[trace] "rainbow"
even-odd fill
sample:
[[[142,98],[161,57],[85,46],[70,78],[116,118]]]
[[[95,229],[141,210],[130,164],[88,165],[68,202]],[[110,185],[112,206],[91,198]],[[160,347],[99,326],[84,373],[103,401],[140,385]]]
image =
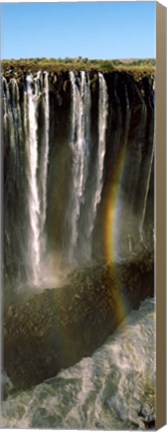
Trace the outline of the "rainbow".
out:
[[[109,188],[108,195],[106,202],[105,214],[104,221],[104,251],[107,263],[112,264],[112,270],[113,276],[117,289],[116,298],[116,302],[118,307],[117,312],[117,316],[118,322],[122,321],[126,317],[128,313],[128,306],[126,302],[125,298],[122,293],[122,288],[120,278],[118,274],[117,258],[119,249],[118,238],[118,234],[117,227],[121,216],[120,213],[120,190],[121,182],[124,170],[127,153],[127,149],[125,145],[120,151],[118,159],[112,178],[111,184]]]

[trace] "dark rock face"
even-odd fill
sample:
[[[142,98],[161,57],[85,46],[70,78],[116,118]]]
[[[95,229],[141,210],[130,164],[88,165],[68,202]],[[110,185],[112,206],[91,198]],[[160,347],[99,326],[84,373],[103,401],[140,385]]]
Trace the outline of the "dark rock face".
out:
[[[108,109],[106,135],[106,148],[104,161],[102,197],[98,207],[93,233],[92,247],[93,259],[104,257],[105,253],[103,246],[104,228],[104,215],[110,192],[111,187],[119,189],[122,199],[123,206],[121,211],[122,217],[119,223],[119,239],[121,256],[126,255],[127,243],[127,231],[132,240],[133,246],[141,241],[139,225],[144,217],[142,225],[145,241],[149,248],[153,248],[154,204],[154,164],[152,160],[154,129],[154,98],[153,83],[151,77],[145,77],[136,82],[132,76],[126,73],[115,72],[103,74],[107,85],[108,99]],[[48,248],[53,252],[58,252],[61,256],[67,248],[68,236],[65,217],[71,192],[71,171],[73,155],[69,143],[71,127],[72,105],[72,91],[69,73],[65,72],[56,73],[52,72],[49,76],[49,105],[50,109],[49,126],[49,157],[47,183],[47,211],[45,228]],[[25,192],[27,188],[27,179],[25,169],[25,135],[18,141],[15,153],[11,152],[9,131],[4,132],[4,145],[5,149],[4,158],[5,188],[4,218],[5,222],[5,274],[12,285],[12,280],[20,277],[23,283],[26,277],[25,258],[26,240],[27,235],[26,228],[29,223],[27,212],[27,198]],[[99,87],[98,72],[89,72],[91,98],[90,131],[91,138],[89,172],[86,188],[88,192],[92,187],[92,178],[96,159],[98,136],[98,111]],[[18,77],[21,116],[24,117],[24,93],[26,85],[26,75]],[[39,103],[38,120],[38,145],[40,150],[41,141],[44,134],[43,126],[44,122],[42,107]],[[119,163],[122,167],[119,177],[116,173]],[[79,83],[80,77],[80,72],[75,72]],[[10,75],[6,78],[10,85]],[[85,203],[87,198],[85,194]],[[14,205],[17,200],[17,206]]]
[[[153,146],[154,128],[154,93],[151,78],[145,77],[139,84],[129,75],[125,73],[112,72],[104,75],[107,84],[108,98],[108,111],[106,137],[106,151],[104,163],[104,169],[103,192],[100,204],[98,208],[97,217],[94,233],[94,255],[96,259],[104,255],[102,247],[104,210],[111,185],[119,187],[120,179],[115,177],[115,168],[122,153],[125,153],[125,160],[121,182],[122,195],[126,201],[126,207],[131,209],[132,219],[128,222],[130,227],[136,219],[136,227],[132,229],[132,238],[137,229],[142,216],[145,197],[147,180]],[[68,73],[58,74],[56,82],[52,76],[50,80],[51,117],[50,122],[50,160],[48,176],[48,194],[53,193],[53,185],[58,177],[60,184],[59,190],[55,189],[54,200],[49,201],[47,220],[48,240],[53,249],[59,244],[61,251],[62,245],[62,236],[59,228],[55,231],[55,225],[59,227],[64,217],[65,209],[70,193],[70,166],[72,162],[72,156],[68,145],[71,116],[71,86]],[[91,158],[88,183],[91,184],[91,179],[96,152],[98,137],[98,109],[99,87],[98,74],[90,71],[91,109]],[[145,235],[148,242],[152,242],[152,234],[149,229],[154,225],[154,201],[153,186],[154,166],[152,162],[152,175],[149,184],[149,205],[147,205],[147,217],[145,221]],[[120,239],[127,235],[124,222],[120,229]],[[57,214],[57,222],[53,225],[52,221],[55,214]],[[139,241],[139,235],[134,239],[134,243]],[[125,214],[123,219],[127,219]]]
[[[59,289],[49,289],[31,299],[21,306],[9,306],[5,313],[4,320],[4,366],[14,385],[14,389],[30,387],[56,374],[62,368],[66,368],[80,360],[84,356],[91,355],[104,341],[107,336],[112,333],[115,328],[132,308],[138,308],[141,300],[154,294],[154,283],[153,260],[151,255],[143,256],[138,262],[134,261],[116,266],[98,264],[72,273],[69,277],[67,285]]]

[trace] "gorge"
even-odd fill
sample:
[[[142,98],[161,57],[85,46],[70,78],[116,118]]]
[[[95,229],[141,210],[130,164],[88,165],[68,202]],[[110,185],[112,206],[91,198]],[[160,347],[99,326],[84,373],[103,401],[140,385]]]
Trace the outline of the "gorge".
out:
[[[30,387],[55,374],[62,368],[73,365],[83,357],[92,354],[114,330],[132,308],[138,308],[142,299],[154,295],[154,77],[145,75],[137,81],[131,74],[124,72],[79,71],[49,72],[40,70],[36,73],[27,72],[20,75],[13,71],[9,73],[4,72],[2,80],[3,100],[4,210],[4,366],[16,389]]]

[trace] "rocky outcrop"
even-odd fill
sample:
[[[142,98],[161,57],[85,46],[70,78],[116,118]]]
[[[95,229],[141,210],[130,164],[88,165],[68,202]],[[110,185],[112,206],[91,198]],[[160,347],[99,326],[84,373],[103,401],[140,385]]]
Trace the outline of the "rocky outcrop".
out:
[[[123,263],[116,266],[108,264],[99,264],[76,271],[69,275],[68,284],[60,289],[49,289],[40,294],[33,297],[24,304],[19,306],[10,305],[5,312],[4,321],[4,367],[14,386],[14,390],[30,387],[58,373],[61,368],[65,368],[77,362],[84,356],[91,355],[104,341],[107,336],[112,333],[117,326],[124,318],[131,308],[138,308],[141,300],[154,294],[154,282],[153,257],[147,254],[138,261],[134,259],[127,263]]]

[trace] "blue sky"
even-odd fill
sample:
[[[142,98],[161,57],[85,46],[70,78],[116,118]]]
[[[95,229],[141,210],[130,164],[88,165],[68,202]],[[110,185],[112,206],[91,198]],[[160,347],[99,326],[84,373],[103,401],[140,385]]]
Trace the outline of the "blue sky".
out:
[[[155,57],[156,53],[156,4],[153,0],[152,2],[112,2],[58,3],[2,3],[2,58],[8,59],[15,58],[52,57],[76,57],[80,56],[95,59],[138,58]]]

